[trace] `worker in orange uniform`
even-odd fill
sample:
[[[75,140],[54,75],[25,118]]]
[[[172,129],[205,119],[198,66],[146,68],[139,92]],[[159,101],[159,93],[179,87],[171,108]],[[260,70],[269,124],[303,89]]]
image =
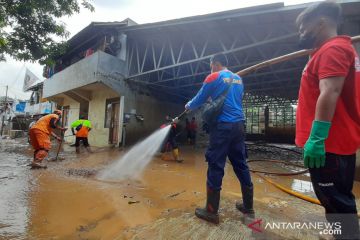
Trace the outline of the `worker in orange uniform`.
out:
[[[47,167],[40,163],[46,158],[51,147],[50,135],[54,136],[59,142],[62,139],[54,133],[53,134],[53,129],[59,129],[62,131],[66,131],[66,128],[62,128],[57,124],[61,118],[62,112],[59,110],[54,110],[53,114],[49,114],[40,118],[30,129],[29,132],[30,142],[35,151],[34,152],[34,158],[31,164],[32,168],[42,168]]]
[[[85,116],[81,116],[79,120],[76,121],[71,124],[71,130],[74,136],[75,134],[76,138],[76,143],[75,141],[76,153],[79,154],[80,152],[80,142],[82,142],[86,150],[91,153],[92,152],[90,148],[90,146],[88,142],[88,136],[89,132],[92,128],[91,122]],[[76,134],[75,132],[76,129]]]

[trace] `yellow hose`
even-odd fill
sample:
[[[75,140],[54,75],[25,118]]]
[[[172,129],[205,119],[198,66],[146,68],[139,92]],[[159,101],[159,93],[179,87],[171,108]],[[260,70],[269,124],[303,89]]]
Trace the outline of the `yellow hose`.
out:
[[[320,201],[319,200],[305,195],[297,192],[285,187],[258,173],[258,172],[262,172],[256,170],[250,169],[250,171],[257,175],[259,177],[263,179],[267,182],[284,192],[288,194],[304,200],[314,204],[321,205]],[[271,173],[269,174],[282,176],[284,174],[278,173]],[[294,175],[299,175],[304,173],[305,172],[301,171],[297,173]],[[250,160],[247,162],[256,161],[267,161],[265,160]],[[273,162],[282,162],[280,161],[270,160]],[[229,192],[231,194],[236,195],[235,193]],[[360,213],[358,213],[358,217],[360,218]],[[290,164],[286,162],[284,162],[282,163],[288,164]],[[291,164],[289,165],[293,165],[295,164]]]
[[[316,204],[321,205],[320,201],[317,199],[304,195],[289,189],[277,183],[276,183],[269,179],[259,174],[254,173],[266,181],[284,192],[299,198],[312,203]]]

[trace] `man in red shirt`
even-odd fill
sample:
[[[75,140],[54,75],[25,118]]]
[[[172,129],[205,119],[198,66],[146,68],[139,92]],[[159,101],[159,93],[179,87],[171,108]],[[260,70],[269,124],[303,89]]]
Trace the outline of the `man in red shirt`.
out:
[[[341,222],[341,233],[333,236],[349,239],[359,239],[359,226],[355,198],[352,192],[356,157],[355,153],[360,146],[360,67],[359,58],[348,36],[337,36],[337,28],[341,13],[341,7],[333,2],[325,1],[309,7],[298,16],[297,20],[300,36],[300,44],[302,48],[310,49],[315,48],[303,72],[300,87],[296,121],[296,144],[304,149],[304,165],[309,168],[311,179],[316,195],[325,209],[327,220],[332,223]]]

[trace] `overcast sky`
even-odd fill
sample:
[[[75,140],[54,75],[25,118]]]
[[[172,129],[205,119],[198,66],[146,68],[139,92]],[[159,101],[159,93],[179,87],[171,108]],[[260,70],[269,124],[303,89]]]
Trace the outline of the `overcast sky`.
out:
[[[154,22],[185,17],[205,14],[234,9],[277,2],[273,0],[253,0],[249,1],[241,0],[150,0],[91,0],[95,8],[95,13],[84,9],[77,15],[70,17],[61,19],[66,25],[71,37],[93,21],[120,21],[126,18],[130,18],[139,24]],[[26,68],[30,69],[37,77],[42,78],[42,66],[36,63],[16,61],[8,57],[6,62],[0,62],[0,96],[5,95],[5,86],[9,84],[9,96],[26,99],[29,97],[29,93],[22,92],[23,81]],[[301,0],[285,0],[285,5],[299,4],[313,1]]]

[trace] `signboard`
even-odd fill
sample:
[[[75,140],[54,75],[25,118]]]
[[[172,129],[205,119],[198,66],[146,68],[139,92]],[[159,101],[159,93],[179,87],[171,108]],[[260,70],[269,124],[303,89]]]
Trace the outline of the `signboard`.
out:
[[[49,102],[44,102],[42,103],[31,105],[28,103],[27,103],[25,108],[25,112],[31,115],[46,114],[52,113],[56,108],[56,107],[55,103]]]
[[[43,114],[48,114],[52,113],[52,104],[49,102],[42,102],[44,103],[40,103],[40,113]]]
[[[27,91],[35,82],[39,80],[40,79],[36,77],[30,70],[26,69],[26,71],[24,79],[23,91]]]
[[[26,102],[18,102],[15,106],[15,111],[20,113],[24,113],[25,111]]]

